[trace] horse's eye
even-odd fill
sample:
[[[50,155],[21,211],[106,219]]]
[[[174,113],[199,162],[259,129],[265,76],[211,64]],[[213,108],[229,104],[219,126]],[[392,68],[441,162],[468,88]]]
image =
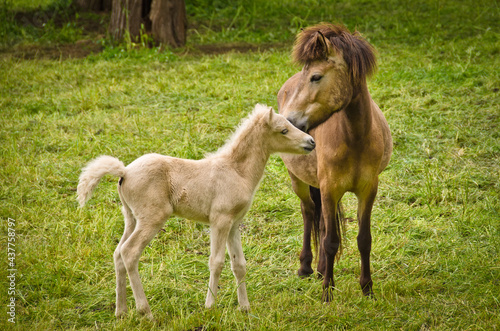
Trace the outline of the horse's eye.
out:
[[[286,135],[288,133],[288,129],[284,129],[280,132],[284,135]]]
[[[310,79],[311,82],[317,82],[321,80],[323,76],[322,76],[318,74],[314,74]]]

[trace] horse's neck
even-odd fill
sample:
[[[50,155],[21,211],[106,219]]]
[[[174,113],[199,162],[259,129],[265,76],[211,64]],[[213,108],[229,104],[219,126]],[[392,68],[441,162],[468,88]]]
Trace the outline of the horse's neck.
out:
[[[250,181],[251,185],[257,186],[263,175],[265,167],[270,155],[269,150],[265,147],[262,135],[250,128],[240,133],[240,134],[227,149],[227,153],[226,155],[228,160],[239,174]]]
[[[372,113],[371,97],[368,91],[366,83],[360,87],[358,92],[348,105],[345,110],[347,120],[352,131],[355,135],[362,136],[367,134],[371,127],[372,123]]]

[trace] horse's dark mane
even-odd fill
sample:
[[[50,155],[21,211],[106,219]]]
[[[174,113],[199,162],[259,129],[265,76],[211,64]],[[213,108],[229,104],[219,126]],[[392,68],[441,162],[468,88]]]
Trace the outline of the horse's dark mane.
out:
[[[323,37],[330,41],[334,52],[340,52],[343,56],[344,60],[350,69],[354,82],[360,82],[375,72],[376,64],[375,49],[356,31],[352,34],[344,25],[335,25],[327,23],[321,23],[314,26],[306,28],[298,34],[294,45],[292,57],[294,61],[303,65],[314,61],[326,59],[328,55],[325,51]]]

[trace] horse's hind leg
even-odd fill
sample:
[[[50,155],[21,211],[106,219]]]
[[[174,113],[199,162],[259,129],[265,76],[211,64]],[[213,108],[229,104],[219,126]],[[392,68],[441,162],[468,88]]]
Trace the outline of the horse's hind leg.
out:
[[[238,300],[240,307],[241,311],[248,311],[250,307],[247,295],[245,279],[246,273],[246,263],[242,248],[240,233],[239,228],[239,222],[233,225],[229,235],[227,242],[227,246],[231,262],[231,268],[236,279],[237,285],[238,286],[237,290]]]
[[[371,231],[371,214],[373,205],[377,192],[377,179],[375,183],[366,190],[358,195],[358,213],[359,231],[357,239],[358,247],[361,258],[361,265],[360,284],[364,295],[372,297],[373,295],[373,282],[371,277],[370,264],[370,256],[372,240]]]
[[[124,202],[122,209],[125,221],[125,227],[123,235],[114,253],[114,260],[116,276],[116,309],[115,314],[117,318],[123,317],[127,313],[126,294],[126,278],[127,272],[120,251],[122,244],[127,240],[134,230],[136,225],[136,221],[131,211]]]
[[[153,318],[148,302],[146,298],[140,278],[138,268],[139,259],[144,249],[159,231],[170,214],[170,212],[166,212],[155,208],[154,212],[148,213],[149,217],[140,216],[138,215],[136,227],[130,236],[120,247],[120,253],[128,274],[131,286],[136,303],[136,307],[139,313],[146,316],[151,319]]]
[[[324,246],[319,238],[323,238],[323,237],[325,233],[325,222],[323,218],[323,215],[320,210],[315,216],[315,217],[319,217],[319,237],[318,239],[319,243],[318,264],[317,268],[318,274],[318,278],[320,279],[324,278],[324,277],[326,273],[326,256],[324,248]],[[321,209],[321,204],[320,207]]]
[[[311,198],[310,187],[296,177],[289,171],[292,182],[292,186],[294,191],[301,201],[301,209],[304,227],[303,240],[303,244],[300,256],[300,267],[297,274],[301,277],[305,277],[310,275],[314,272],[311,266],[313,258],[311,247],[311,237],[313,228],[315,213],[315,204]]]

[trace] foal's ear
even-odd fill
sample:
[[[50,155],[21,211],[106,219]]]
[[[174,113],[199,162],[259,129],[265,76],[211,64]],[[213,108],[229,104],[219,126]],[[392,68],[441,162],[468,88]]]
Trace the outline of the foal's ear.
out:
[[[273,119],[274,113],[274,111],[272,107],[269,107],[269,115],[268,120],[270,125],[271,124]]]

